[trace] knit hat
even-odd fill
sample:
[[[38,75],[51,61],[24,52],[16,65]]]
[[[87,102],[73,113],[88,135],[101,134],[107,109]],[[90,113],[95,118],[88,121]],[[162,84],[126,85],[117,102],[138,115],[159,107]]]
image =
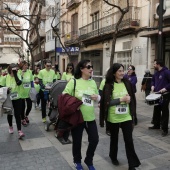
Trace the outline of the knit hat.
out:
[[[150,71],[151,70],[147,69],[146,68],[145,73],[150,73]]]

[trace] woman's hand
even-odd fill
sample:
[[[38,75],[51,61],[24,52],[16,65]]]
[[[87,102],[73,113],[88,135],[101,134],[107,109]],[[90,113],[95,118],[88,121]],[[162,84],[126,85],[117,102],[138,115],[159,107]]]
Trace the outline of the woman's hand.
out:
[[[120,97],[120,102],[126,102],[127,104],[130,103],[130,97],[128,93],[127,95],[121,98]]]
[[[91,99],[95,101],[98,99],[98,95],[94,94],[92,96],[91,94]]]

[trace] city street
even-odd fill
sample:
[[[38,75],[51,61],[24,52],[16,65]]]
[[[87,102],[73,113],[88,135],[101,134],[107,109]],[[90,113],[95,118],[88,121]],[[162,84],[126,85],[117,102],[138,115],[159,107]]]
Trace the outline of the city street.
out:
[[[52,125],[50,128],[50,132],[45,132],[44,125],[41,121],[41,111],[37,110],[33,107],[32,111],[30,115],[30,124],[26,127],[22,128],[26,136],[23,140],[18,140],[18,136],[16,128],[16,124],[14,122],[14,134],[9,134],[8,129],[8,125],[5,114],[0,120],[0,170],[69,170],[73,169],[72,161],[71,144],[62,145],[54,135],[55,133]],[[135,128],[133,133],[134,139],[135,148],[138,156],[141,161],[142,165],[136,169],[145,170],[170,170],[170,135],[165,137],[161,137],[161,130],[148,130],[148,128],[151,124],[150,125],[153,110],[153,106],[149,106],[141,100],[137,102],[138,125]],[[118,158],[120,165],[116,167],[111,162],[108,155],[109,151],[109,137],[105,133],[105,129],[98,126],[100,140],[94,158],[94,165],[97,170],[127,170],[128,168],[127,160],[125,152],[124,143],[121,130],[120,129],[119,148]],[[83,161],[85,156],[85,152],[88,144],[86,132],[84,132],[82,147],[82,163],[85,170],[87,170],[87,168]],[[97,125],[98,123],[98,109],[96,106],[96,113]],[[71,140],[71,137],[68,138]]]

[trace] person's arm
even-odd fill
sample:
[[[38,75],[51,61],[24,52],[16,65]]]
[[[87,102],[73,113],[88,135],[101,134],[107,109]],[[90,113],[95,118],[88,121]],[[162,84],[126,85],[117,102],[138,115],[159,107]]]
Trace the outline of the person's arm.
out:
[[[138,77],[134,76],[131,78],[131,82],[133,86],[134,85],[135,86],[137,82],[137,78]]]
[[[18,78],[17,73],[17,71],[16,70],[12,70],[16,83],[18,86],[22,84],[22,81]]]
[[[42,79],[39,79],[40,90],[41,89],[45,89],[45,85],[43,83]]]
[[[109,106],[113,106],[118,105],[122,102],[130,103],[130,100],[131,98],[128,94],[124,96],[124,97],[111,100],[109,104]]]
[[[113,106],[121,104],[120,103],[120,98],[112,100],[111,100],[109,104],[109,106]]]
[[[31,81],[31,87],[34,88],[34,83],[35,82]]]

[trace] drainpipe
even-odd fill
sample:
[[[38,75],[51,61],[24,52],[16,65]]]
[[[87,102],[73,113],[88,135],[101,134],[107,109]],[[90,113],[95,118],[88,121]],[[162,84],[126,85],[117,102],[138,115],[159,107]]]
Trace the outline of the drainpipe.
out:
[[[149,56],[149,37],[147,37],[147,53],[146,64],[146,68],[150,67],[149,66],[148,62]],[[148,11],[148,27],[150,27],[150,10],[151,4],[150,0],[149,0]]]
[[[157,58],[161,60],[163,59],[163,37],[162,32],[163,34],[163,27],[162,29],[163,23],[163,11],[164,13],[163,8],[164,0],[160,0],[159,3],[159,11],[158,12],[159,16],[159,20],[158,35],[158,54]]]

